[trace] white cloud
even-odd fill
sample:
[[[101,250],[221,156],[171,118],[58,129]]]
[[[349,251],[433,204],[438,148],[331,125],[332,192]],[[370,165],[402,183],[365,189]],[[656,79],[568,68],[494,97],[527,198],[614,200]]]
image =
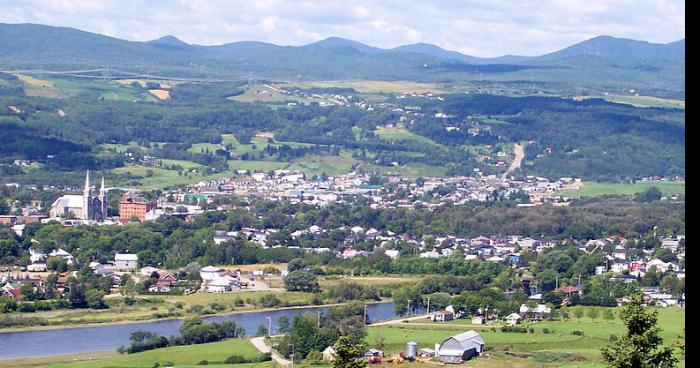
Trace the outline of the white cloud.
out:
[[[284,45],[302,45],[332,36],[348,38],[374,46],[388,48],[414,42],[427,42],[476,56],[497,56],[505,54],[537,55],[553,51],[601,34],[660,42],[671,42],[685,37],[685,3],[678,0],[533,0],[511,1],[498,0],[386,1],[302,0],[294,1],[272,0],[247,1],[235,0],[134,0],[110,1],[88,0],[3,0],[0,22],[16,23],[27,22],[71,27],[132,40],[146,41],[170,34],[191,43],[218,44],[246,40],[271,42]]]

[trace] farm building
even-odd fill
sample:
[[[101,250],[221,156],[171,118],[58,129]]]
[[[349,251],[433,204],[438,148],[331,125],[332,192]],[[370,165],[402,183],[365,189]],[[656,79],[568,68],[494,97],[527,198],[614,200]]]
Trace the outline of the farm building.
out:
[[[442,343],[436,346],[436,356],[440,361],[448,363],[460,363],[468,360],[482,353],[484,349],[484,342],[482,337],[476,332],[471,330],[466,332],[450,337],[442,342]]]
[[[519,314],[515,313],[512,313],[506,317],[507,324],[512,326],[515,325],[519,324],[522,318]]]

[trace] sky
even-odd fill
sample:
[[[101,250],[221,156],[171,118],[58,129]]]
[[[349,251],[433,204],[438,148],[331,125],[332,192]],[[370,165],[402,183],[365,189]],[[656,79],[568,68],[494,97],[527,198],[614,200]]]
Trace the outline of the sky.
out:
[[[0,0],[0,23],[34,23],[69,27],[134,41],[147,41],[166,35],[173,35],[188,43],[211,45],[240,41],[261,41],[284,45],[303,45],[333,36],[355,40],[375,47],[390,48],[410,43],[426,42],[474,56],[491,57],[506,55],[539,55],[554,51],[599,35],[607,35],[663,43],[675,41],[685,37],[685,3],[681,0],[403,0],[294,0],[100,0]]]

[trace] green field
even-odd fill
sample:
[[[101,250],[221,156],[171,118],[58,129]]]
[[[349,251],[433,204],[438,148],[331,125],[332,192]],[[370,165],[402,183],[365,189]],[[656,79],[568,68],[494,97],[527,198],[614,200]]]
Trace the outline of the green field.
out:
[[[604,99],[612,102],[632,105],[638,107],[652,107],[675,108],[680,108],[685,109],[685,100],[668,99],[650,96],[605,96]]]
[[[16,75],[22,80],[25,91],[29,96],[38,96],[56,98],[61,98],[83,96],[93,96],[109,100],[138,101],[159,101],[159,99],[149,93],[134,88],[128,85],[124,85],[113,81],[87,80],[78,80],[58,78],[41,78],[24,75]]]
[[[497,326],[493,332],[488,326],[465,326],[470,320],[460,320],[447,323],[433,323],[421,320],[410,323],[401,323],[397,325],[370,327],[366,340],[371,348],[383,339],[386,353],[394,353],[405,350],[406,341],[415,341],[419,344],[418,348],[434,348],[435,344],[454,334],[473,329],[478,331],[484,339],[490,354],[488,366],[499,367],[520,366],[575,367],[604,367],[600,355],[600,348],[608,344],[611,333],[620,336],[625,328],[621,320],[606,321],[601,318],[592,321],[588,316],[578,320],[572,319],[565,321],[547,321],[535,324],[525,325],[534,329],[534,333],[502,333]],[[663,330],[661,334],[666,345],[671,345],[676,337],[681,333],[685,325],[685,308],[659,308],[659,327]],[[583,336],[571,335],[574,330],[583,331]],[[480,364],[487,357],[481,357],[472,364]],[[510,351],[520,357],[506,355]],[[547,328],[550,333],[543,333],[543,328]]]
[[[162,189],[162,188],[195,183],[204,180],[216,179],[232,175],[229,173],[218,173],[210,175],[194,174],[190,174],[186,173],[178,176],[178,172],[174,170],[169,170],[157,167],[138,165],[128,165],[126,166],[113,169],[112,172],[119,174],[129,174],[141,176],[141,179],[133,179],[141,184],[136,185],[132,179],[123,184],[144,189]],[[153,171],[153,176],[147,177],[148,170]],[[191,165],[197,165],[193,163]]]
[[[438,145],[430,139],[414,133],[403,127],[399,126],[397,127],[383,127],[376,130],[374,132],[377,136],[383,139],[388,140],[394,140],[398,141],[403,140],[413,140],[422,143],[432,145]]]
[[[609,183],[582,182],[582,188],[578,190],[574,189],[566,189],[559,192],[563,196],[575,197],[609,195],[633,195],[641,192],[653,186],[657,187],[664,195],[676,195],[685,193],[685,181],[676,182],[666,181],[656,181],[654,182],[637,182],[633,184]]]
[[[200,361],[206,360],[212,365],[220,364],[227,367],[241,368],[264,367],[273,367],[272,362],[231,365],[223,365],[225,359],[232,355],[239,355],[249,359],[255,358],[260,354],[247,339],[231,339],[219,342],[204,344],[163,348],[134,354],[116,355],[108,358],[89,361],[71,361],[45,365],[45,367],[105,368],[110,367],[153,367],[157,361],[163,367],[163,363],[170,362],[179,367],[197,366]]]

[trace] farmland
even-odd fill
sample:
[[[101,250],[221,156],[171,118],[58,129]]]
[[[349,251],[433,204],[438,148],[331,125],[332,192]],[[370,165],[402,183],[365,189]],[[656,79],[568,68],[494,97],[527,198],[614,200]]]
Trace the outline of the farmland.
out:
[[[621,336],[625,327],[619,319],[609,321],[598,319],[594,321],[587,317],[562,321],[548,321],[527,325],[533,328],[533,333],[513,333],[501,332],[498,325],[471,326],[468,320],[459,320],[446,323],[434,323],[422,320],[381,326],[369,326],[366,341],[368,347],[383,346],[386,355],[405,350],[407,341],[416,341],[419,348],[431,348],[449,336],[471,329],[477,330],[485,340],[487,349],[483,356],[458,366],[500,367],[604,367],[600,354],[600,348],[608,344],[610,335]],[[247,340],[234,339],[215,343],[159,349],[147,352],[125,355],[107,352],[58,357],[54,358],[50,367],[150,367],[156,362],[170,361],[180,367],[194,365],[205,358],[211,365],[222,363],[226,357],[235,354],[250,358],[257,356],[257,352]],[[682,331],[685,321],[685,308],[660,308],[659,313],[659,324],[665,344],[669,347]],[[0,362],[0,368],[15,364],[27,367],[46,366],[46,360],[40,358]],[[414,362],[403,364],[407,367],[430,367],[435,364]],[[233,365],[238,368],[257,367],[268,367],[262,363],[255,365]],[[583,336],[573,335],[571,331],[581,331]],[[298,367],[314,367],[302,362]],[[329,367],[329,365],[317,365],[317,367]],[[680,366],[684,368],[685,362],[681,361]]]
[[[582,182],[580,189],[565,189],[560,194],[564,196],[579,197],[609,195],[633,195],[642,192],[651,187],[656,187],[665,195],[677,195],[685,193],[685,181],[654,181],[642,182],[640,181],[633,184],[625,183],[610,183]]]

